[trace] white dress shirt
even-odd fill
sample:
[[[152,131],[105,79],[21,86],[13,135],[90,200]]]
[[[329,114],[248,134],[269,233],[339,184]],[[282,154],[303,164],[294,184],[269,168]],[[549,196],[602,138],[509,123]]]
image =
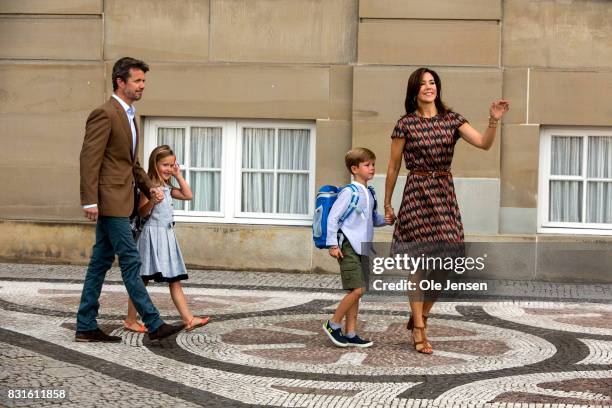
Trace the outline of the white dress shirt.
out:
[[[347,210],[351,201],[352,192],[350,188],[344,188],[339,194],[328,215],[327,232],[327,239],[326,243],[329,247],[338,245],[338,233],[340,229],[346,239],[348,239],[351,245],[357,254],[361,255],[362,251],[361,244],[365,242],[372,242],[374,233],[372,228],[386,225],[383,215],[373,211],[374,198],[368,188],[359,182],[352,181],[358,188],[359,199],[356,207],[349,216],[340,226],[339,219]]]
[[[135,108],[133,105],[129,105],[119,97],[113,93],[112,97],[116,99],[121,105],[126,112],[131,129],[132,135],[132,157],[134,157],[136,144],[137,136],[135,125]]]

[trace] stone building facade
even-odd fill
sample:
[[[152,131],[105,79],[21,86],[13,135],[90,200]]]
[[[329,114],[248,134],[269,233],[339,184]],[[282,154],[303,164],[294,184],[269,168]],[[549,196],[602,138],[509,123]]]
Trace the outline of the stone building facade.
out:
[[[489,102],[502,96],[510,101],[511,108],[490,151],[479,151],[460,140],[452,167],[468,239],[520,240],[575,239],[594,235],[601,238],[612,234],[612,1],[600,0],[110,0],[4,0],[0,2],[0,126],[4,147],[1,151],[0,258],[30,261],[87,262],[93,240],[93,225],[84,221],[79,204],[78,160],[87,113],[111,96],[110,70],[115,59],[128,55],[145,60],[151,66],[143,99],[136,105],[142,137],[140,156],[143,164],[151,148],[162,141],[176,143],[198,201],[177,211],[177,231],[187,263],[197,267],[259,270],[336,271],[333,260],[313,247],[311,239],[312,200],[319,185],[346,183],[349,179],[342,157],[351,146],[366,146],[377,152],[377,175],[373,183],[382,199],[392,128],[402,114],[407,78],[417,66],[430,66],[442,76],[444,101],[482,131],[486,127]],[[398,204],[406,174],[402,171],[393,201]],[[391,228],[379,230],[377,239],[389,240]],[[265,159],[260,150],[270,149]]]

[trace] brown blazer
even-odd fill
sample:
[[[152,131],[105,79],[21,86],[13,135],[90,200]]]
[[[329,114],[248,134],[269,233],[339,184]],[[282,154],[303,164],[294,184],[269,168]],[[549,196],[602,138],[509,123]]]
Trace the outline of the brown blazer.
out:
[[[80,196],[82,205],[97,204],[100,216],[129,217],[132,212],[134,204],[134,184],[138,186],[148,197],[150,188],[154,185],[140,165],[137,157],[132,158],[132,135],[126,112],[118,101],[111,97],[109,101],[92,111],[87,120],[85,134],[82,149],[80,155]],[[138,151],[139,132],[136,126],[137,142],[134,152]]]

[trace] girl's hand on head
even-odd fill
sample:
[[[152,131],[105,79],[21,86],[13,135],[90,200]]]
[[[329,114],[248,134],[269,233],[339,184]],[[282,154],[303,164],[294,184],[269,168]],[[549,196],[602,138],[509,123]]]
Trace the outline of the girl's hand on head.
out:
[[[498,99],[500,100],[493,101],[491,104],[489,113],[491,117],[497,120],[501,119],[504,114],[509,111],[509,102],[503,99]]]
[[[175,163],[172,168],[172,173],[175,178],[179,176],[181,174],[180,171],[180,167],[178,163]]]

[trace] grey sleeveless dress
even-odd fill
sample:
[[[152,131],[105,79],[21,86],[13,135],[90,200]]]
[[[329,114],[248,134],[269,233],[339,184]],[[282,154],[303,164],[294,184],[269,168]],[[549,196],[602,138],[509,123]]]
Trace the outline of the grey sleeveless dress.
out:
[[[164,200],[153,207],[150,217],[145,224],[139,237],[137,244],[142,263],[140,274],[144,280],[152,279],[158,282],[171,282],[188,279],[187,273],[183,258],[175,235],[171,189],[167,184],[164,188]]]

